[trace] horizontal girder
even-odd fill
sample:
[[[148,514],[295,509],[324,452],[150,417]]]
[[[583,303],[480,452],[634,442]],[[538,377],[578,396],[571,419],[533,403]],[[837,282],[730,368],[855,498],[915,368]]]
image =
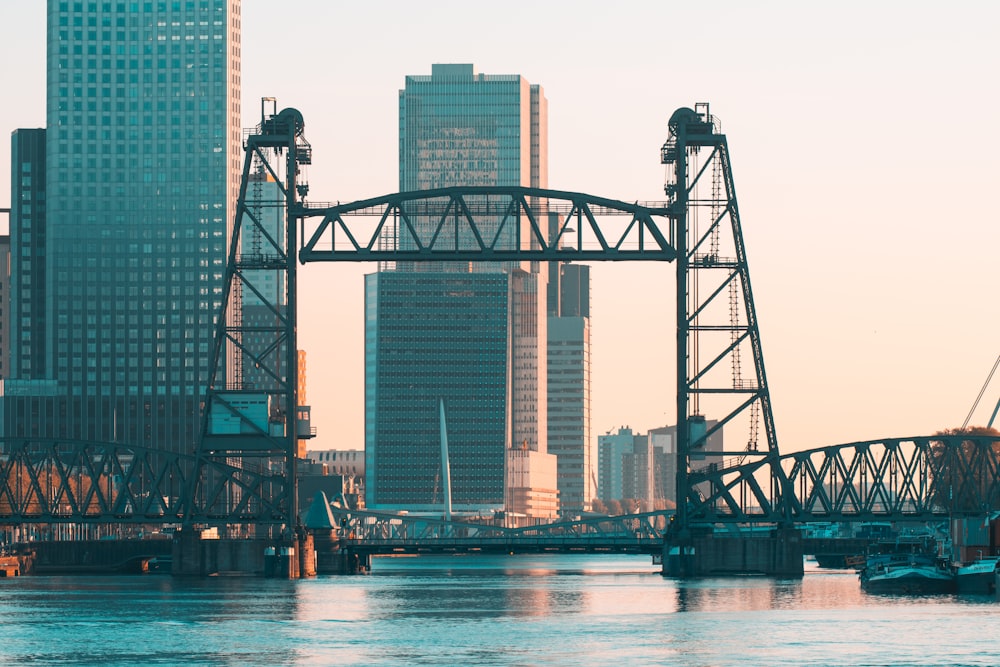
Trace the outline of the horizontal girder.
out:
[[[292,213],[297,218],[320,218],[319,223],[304,233],[299,261],[401,261],[604,261],[645,260],[671,261],[677,256],[673,246],[670,210],[664,202],[630,203],[578,193],[535,188],[499,187],[456,187],[400,193],[333,206],[302,205]]]
[[[448,521],[434,517],[332,508],[331,516],[345,546],[359,552],[380,553],[467,552],[471,551],[505,553],[517,551],[591,551],[660,553],[664,534],[674,510],[668,510],[607,517],[598,517],[522,527],[508,527],[494,524],[491,517],[474,520],[458,520]]]

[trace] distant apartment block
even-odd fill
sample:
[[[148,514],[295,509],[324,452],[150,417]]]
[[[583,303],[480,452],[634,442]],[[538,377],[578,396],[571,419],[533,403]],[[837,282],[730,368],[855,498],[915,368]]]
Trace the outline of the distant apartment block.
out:
[[[311,450],[307,452],[306,457],[311,462],[324,465],[326,469],[326,473],[361,478],[365,477],[365,452],[361,450],[342,450],[332,449],[330,450]]]
[[[625,499],[641,501],[650,509],[661,507],[666,503],[671,506],[676,502],[676,476],[677,466],[676,443],[676,426],[667,426],[650,430],[647,434],[637,434],[627,427],[620,427],[617,432],[609,432],[598,437],[599,462],[598,486],[600,499],[606,503]],[[708,438],[705,448],[692,457],[691,466],[694,469],[720,462],[723,449],[722,429]],[[703,423],[709,428],[713,427],[717,422],[710,420]]]

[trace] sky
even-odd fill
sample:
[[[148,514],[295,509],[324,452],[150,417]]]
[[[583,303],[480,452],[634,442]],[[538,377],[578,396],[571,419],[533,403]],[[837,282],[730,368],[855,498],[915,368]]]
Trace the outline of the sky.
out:
[[[1000,350],[996,293],[1000,221],[993,199],[1000,173],[1000,52],[995,48],[1000,2],[715,2],[550,0],[546,2],[331,2],[327,0],[243,0],[242,85],[244,126],[259,123],[261,96],[302,111],[314,160],[308,171],[311,200],[348,202],[398,190],[398,92],[407,74],[430,74],[431,63],[474,63],[479,73],[520,75],[543,87],[549,103],[549,187],[627,201],[663,199],[664,171],[658,159],[672,111],[706,101],[727,135],[780,451],[786,452],[871,439],[923,435],[962,425]],[[592,436],[625,426],[639,432],[674,422],[673,264],[597,263],[592,268]],[[375,266],[308,264],[300,269],[299,344],[307,353],[307,396],[319,435],[310,449],[363,449],[363,276]],[[0,152],[8,156],[11,130],[45,125],[45,7],[43,1],[0,0],[0,135]],[[1000,396],[1000,377],[987,391],[971,423],[984,424]],[[9,156],[0,160],[0,208],[9,205]],[[745,442],[745,433],[726,433],[727,443]]]

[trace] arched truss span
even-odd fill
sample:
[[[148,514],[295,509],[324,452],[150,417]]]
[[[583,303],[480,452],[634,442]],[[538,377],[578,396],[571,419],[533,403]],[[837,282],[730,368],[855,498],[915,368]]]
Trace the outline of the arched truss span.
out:
[[[268,466],[230,465],[221,461],[200,459],[196,456],[116,443],[74,440],[7,438],[0,440],[0,524],[49,523],[183,523],[244,522],[264,524],[285,522],[286,509],[273,500],[283,498],[284,477],[268,472]]]
[[[464,261],[601,261],[648,260],[671,261],[675,258],[669,208],[662,202],[629,203],[580,193],[533,188],[531,187],[454,187],[392,194],[345,204],[329,205],[310,204],[301,206],[295,213],[295,218],[322,218],[314,228],[303,230],[299,261],[380,261],[387,262],[433,260]]]
[[[691,470],[690,474],[690,520],[725,523],[896,520],[938,520],[955,516],[983,516],[1000,507],[1000,439],[987,436],[929,436],[876,440],[836,445],[781,455],[775,465],[764,459],[744,463],[740,458]]]

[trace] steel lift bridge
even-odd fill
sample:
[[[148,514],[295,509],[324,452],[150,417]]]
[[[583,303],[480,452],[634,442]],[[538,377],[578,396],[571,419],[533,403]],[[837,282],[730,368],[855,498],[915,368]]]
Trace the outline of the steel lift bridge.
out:
[[[304,168],[313,161],[301,113],[264,98],[260,124],[245,136],[245,160],[233,231],[202,439],[194,455],[168,454],[119,443],[4,441],[0,450],[0,524],[47,523],[171,523],[256,526],[265,531],[290,532],[300,521],[295,481],[297,441],[312,436],[306,408],[300,407],[297,335],[297,274],[299,262],[428,262],[654,261],[675,263],[677,510],[643,517],[639,536],[636,521],[594,520],[520,530],[453,523],[458,530],[373,512],[335,511],[357,540],[386,543],[462,533],[496,541],[603,534],[616,539],[626,534],[683,543],[694,525],[795,525],[814,521],[930,519],[981,514],[1000,506],[999,445],[990,436],[928,436],[882,439],[779,454],[727,139],[706,103],[674,111],[660,158],[666,169],[666,201],[633,203],[572,192],[516,187],[460,187],[404,193],[337,205],[308,202]],[[706,452],[706,442],[723,427],[729,434],[746,433],[746,442],[725,452]]]

